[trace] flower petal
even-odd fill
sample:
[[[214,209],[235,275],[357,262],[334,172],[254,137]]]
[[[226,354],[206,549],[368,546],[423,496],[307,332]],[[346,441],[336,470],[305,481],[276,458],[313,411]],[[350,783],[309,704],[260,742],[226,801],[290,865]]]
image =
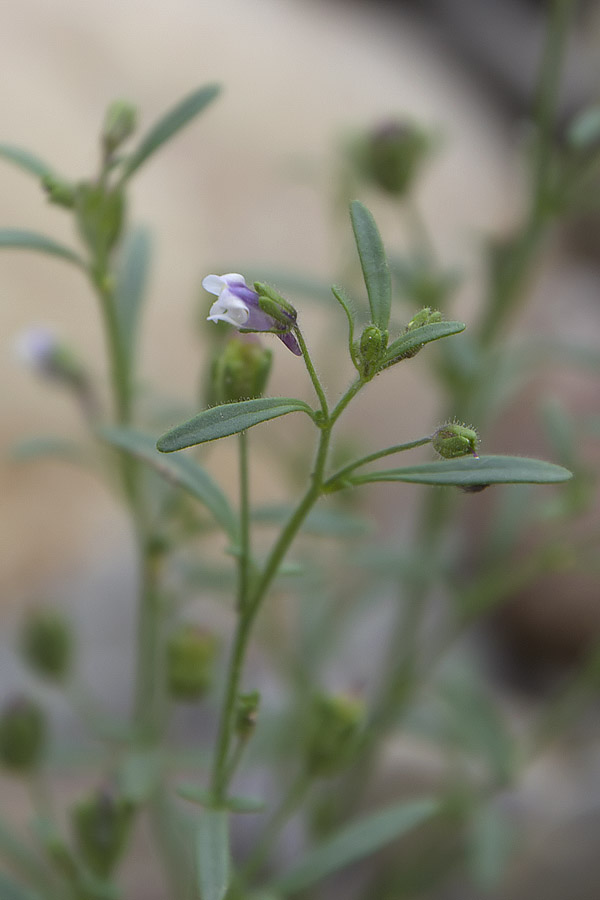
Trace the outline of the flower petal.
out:
[[[203,279],[202,284],[203,288],[207,291],[218,296],[227,285],[222,276],[210,274]]]
[[[291,352],[298,356],[302,356],[302,352],[295,336],[290,332],[285,333],[277,335],[279,338]]]

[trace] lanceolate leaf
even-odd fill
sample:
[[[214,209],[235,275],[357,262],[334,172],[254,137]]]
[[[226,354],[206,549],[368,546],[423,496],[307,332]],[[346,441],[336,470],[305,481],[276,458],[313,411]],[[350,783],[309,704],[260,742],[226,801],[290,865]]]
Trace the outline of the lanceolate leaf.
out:
[[[40,178],[54,174],[50,166],[28,151],[13,145],[5,144],[0,144],[0,156],[18,166],[22,169]]]
[[[349,475],[347,481],[355,485],[376,482],[388,482],[395,481],[439,485],[451,485],[462,486],[513,483],[551,483],[564,482],[572,477],[572,473],[561,466],[535,459],[505,456],[491,456],[473,457],[469,456],[421,464],[409,467],[387,470],[360,475]]]
[[[223,900],[228,888],[230,876],[229,829],[229,814],[225,810],[203,809],[198,823],[197,846],[198,882],[199,893],[202,900]]]
[[[307,853],[298,864],[274,883],[273,888],[285,894],[299,892],[311,887],[322,879],[340,869],[371,854],[424,823],[438,812],[439,806],[434,799],[422,799],[393,806],[366,817],[348,826]]]
[[[144,461],[169,481],[190,493],[206,506],[231,538],[235,538],[237,531],[236,518],[225,495],[204,469],[194,460],[186,456],[166,457],[157,452],[154,437],[142,433],[125,427],[105,427],[100,430],[99,435],[113,445]]]
[[[146,229],[139,227],[129,233],[124,243],[123,252],[118,270],[115,291],[115,306],[117,313],[122,343],[128,356],[133,353],[136,334],[148,276],[151,248],[150,234]]]
[[[78,443],[65,438],[50,436],[41,436],[22,440],[11,449],[11,457],[18,462],[26,462],[52,458],[70,462],[75,462],[86,465],[90,463],[82,446]]]
[[[0,248],[32,250],[60,257],[86,269],[85,262],[72,250],[42,235],[32,232],[16,229],[0,229]]]
[[[185,98],[156,123],[141,142],[139,146],[125,162],[123,167],[122,180],[128,178],[154,153],[205,108],[218,94],[220,89],[218,85],[210,84],[197,90]]]
[[[158,450],[167,453],[241,432],[262,422],[293,412],[303,411],[312,417],[313,411],[307,404],[300,400],[291,398],[259,398],[250,400],[216,406],[202,412],[192,419],[174,428],[162,436],[157,443]]]
[[[384,359],[383,367],[389,366],[406,355],[419,349],[423,345],[441,338],[459,333],[465,330],[466,324],[456,321],[446,321],[421,326],[404,334],[388,346]]]
[[[353,229],[369,300],[372,322],[383,331],[387,330],[390,316],[391,300],[391,281],[389,269],[382,241],[373,217],[369,210],[360,201],[352,201],[350,211]]]

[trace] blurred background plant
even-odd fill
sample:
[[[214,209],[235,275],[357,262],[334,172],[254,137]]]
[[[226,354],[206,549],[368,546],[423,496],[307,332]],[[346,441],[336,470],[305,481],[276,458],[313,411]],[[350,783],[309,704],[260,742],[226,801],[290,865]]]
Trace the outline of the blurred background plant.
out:
[[[598,348],[514,329],[540,261],[552,249],[555,226],[571,222],[591,200],[590,180],[598,163],[597,110],[579,110],[560,133],[556,124],[559,79],[574,3],[554,0],[539,80],[534,124],[527,144],[528,190],[522,218],[507,235],[488,241],[485,300],[467,331],[426,350],[415,364],[441,401],[431,432],[467,428],[466,455],[475,449],[471,426],[504,451],[529,450],[529,429],[537,417],[548,439],[545,454],[576,473],[571,482],[550,492],[520,485],[485,490],[481,480],[463,488],[421,488],[411,501],[415,526],[408,534],[394,524],[393,510],[407,488],[397,484],[389,518],[375,530],[362,492],[334,492],[310,514],[260,619],[250,685],[263,694],[242,694],[234,713],[229,776],[241,764],[238,794],[216,804],[206,785],[225,660],[218,637],[204,622],[215,618],[194,602],[205,595],[216,610],[222,640],[229,640],[234,614],[235,575],[224,548],[238,561],[239,580],[255,578],[229,498],[193,459],[155,454],[154,439],[166,427],[196,411],[141,389],[135,374],[135,344],[151,249],[146,230],[124,231],[125,185],[150,155],[214,99],[216,88],[202,88],[173,109],[125,156],[120,149],[135,131],[135,112],[127,103],[110,106],[102,134],[100,176],[82,184],[65,181],[29,153],[4,145],[1,153],[41,180],[52,203],[74,212],[86,256],[38,234],[4,230],[0,243],[58,255],[84,270],[100,300],[110,361],[113,413],[107,412],[103,391],[75,353],[50,336],[25,343],[34,370],[68,389],[95,433],[105,420],[145,430],[100,431],[105,444],[78,444],[53,437],[24,442],[14,452],[28,461],[47,453],[94,467],[129,504],[136,534],[142,594],[133,725],[89,699],[73,664],[80,650],[66,616],[54,610],[34,611],[23,625],[22,654],[38,675],[65,691],[95,738],[67,758],[98,767],[100,782],[71,805],[50,789],[52,769],[69,748],[49,747],[38,702],[15,697],[3,713],[0,750],[5,766],[21,773],[31,792],[33,837],[23,841],[3,825],[4,889],[10,897],[121,897],[117,865],[145,807],[174,896],[231,897],[333,896],[340,890],[358,897],[453,896],[453,891],[500,892],[523,839],[522,785],[550,744],[575,734],[599,681],[598,631],[590,627],[572,644],[568,667],[555,667],[543,699],[518,716],[481,665],[472,643],[475,632],[503,627],[508,635],[516,597],[539,586],[544,599],[562,582],[597,595],[595,473],[587,449],[597,438],[597,413],[570,414],[555,398],[527,408],[526,423],[511,420],[511,404],[549,365],[598,371]],[[406,250],[387,248],[394,289],[393,326],[406,332],[448,320],[456,290],[469,273],[443,264],[418,203],[420,175],[445,150],[440,136],[411,121],[391,120],[346,140],[335,162],[334,241],[342,236],[336,281],[361,296],[359,259],[348,248],[347,204],[355,196],[399,216],[407,232]],[[352,370],[340,351],[341,312],[328,287],[301,273],[243,269],[275,284],[299,309],[316,299],[320,304],[315,356],[332,396]],[[214,359],[202,387],[202,406],[262,394],[271,361],[260,357],[257,379],[239,378],[258,345],[229,343],[230,328],[210,325],[200,332]],[[297,491],[309,474],[308,431],[265,428],[260,450],[275,478]],[[291,510],[288,505],[261,504],[252,509],[253,556],[259,566]],[[353,460],[375,449],[360,421],[353,420],[332,450],[333,471],[349,471]],[[183,701],[204,703],[199,734],[164,743]],[[423,767],[392,762],[398,738],[426,761]],[[369,329],[367,304],[353,299],[348,318]],[[381,377],[399,379],[421,345],[413,343],[399,371]],[[374,345],[363,341],[354,350],[363,367]],[[541,676],[521,658],[522,680]],[[231,817],[234,869],[230,866],[228,824]],[[258,781],[260,800],[245,794]],[[186,767],[195,783],[179,783]],[[110,454],[107,439],[125,452]],[[201,466],[215,460],[201,450]]]

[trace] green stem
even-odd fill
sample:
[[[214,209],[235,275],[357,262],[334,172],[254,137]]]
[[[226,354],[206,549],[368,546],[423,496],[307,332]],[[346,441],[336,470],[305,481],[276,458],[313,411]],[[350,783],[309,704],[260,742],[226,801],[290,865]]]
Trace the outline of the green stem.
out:
[[[567,43],[571,18],[576,0],[552,0],[549,17],[546,42],[544,47],[535,104],[536,141],[534,159],[534,199],[531,216],[536,219],[544,219],[553,148],[553,135],[559,98],[560,82]]]
[[[299,344],[307,369],[320,403],[323,416],[325,420],[329,417],[328,403],[322,386],[315,369],[303,336],[299,328],[295,328],[294,332]]]
[[[357,468],[364,465],[393,454],[418,447],[431,442],[431,435],[423,438],[402,444],[396,445],[363,457],[339,470],[327,479],[324,485],[324,491],[337,482],[342,480],[349,474]]]
[[[548,223],[554,214],[552,199],[552,165],[554,149],[554,131],[559,95],[559,86],[574,0],[552,0],[546,40],[540,69],[536,94],[535,122],[536,130],[533,158],[531,199],[528,215],[512,242],[500,251],[503,256],[490,288],[490,295],[485,314],[481,324],[479,337],[481,345],[486,346],[491,343],[517,304],[531,270]]]
[[[224,802],[228,785],[235,771],[229,760],[230,748],[235,726],[235,710],[247,647],[255,618],[287,552],[306,517],[323,492],[324,475],[333,424],[365,382],[358,378],[350,387],[340,400],[327,420],[321,425],[319,442],[310,485],[274,545],[256,585],[250,593],[238,620],[229,662],[224,698],[212,769],[211,786],[215,803],[219,805]]]
[[[249,502],[248,439],[247,431],[239,433],[239,472],[240,494],[240,525],[238,571],[238,593],[237,604],[238,612],[242,614],[247,601],[249,578],[250,543],[249,528],[250,517]]]

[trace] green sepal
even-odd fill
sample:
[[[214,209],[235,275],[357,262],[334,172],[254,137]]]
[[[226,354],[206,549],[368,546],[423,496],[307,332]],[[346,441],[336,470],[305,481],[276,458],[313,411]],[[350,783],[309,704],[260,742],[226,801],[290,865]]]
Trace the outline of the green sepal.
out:
[[[295,308],[278,292],[268,284],[261,282],[254,282],[254,289],[259,295],[259,302],[264,299],[271,300],[288,313],[288,325],[289,323],[289,317],[296,318],[297,312]]]

